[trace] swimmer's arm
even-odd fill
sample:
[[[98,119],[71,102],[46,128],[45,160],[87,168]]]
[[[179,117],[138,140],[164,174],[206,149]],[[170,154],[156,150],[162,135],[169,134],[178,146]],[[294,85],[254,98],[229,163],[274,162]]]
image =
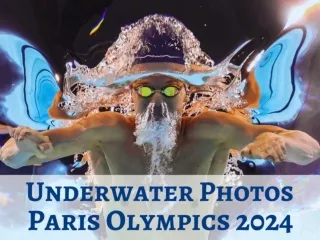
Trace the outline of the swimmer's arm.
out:
[[[78,139],[85,140],[81,129],[77,124],[68,128],[52,130],[41,133],[25,127],[19,127],[13,130],[13,134],[18,133],[10,138],[1,149],[0,157],[4,164],[12,168],[17,169],[23,167],[23,166],[40,164],[63,157],[71,155],[77,151],[81,152],[82,146],[78,144]],[[54,145],[55,149],[52,149],[52,145]],[[17,137],[21,135],[21,138]],[[23,133],[28,131],[28,133]]]
[[[21,141],[11,137],[1,149],[1,161],[8,166],[15,169],[30,165],[37,165],[64,157],[90,149],[93,143],[92,139],[88,139],[90,130],[85,130],[80,124],[76,124],[71,127],[51,130],[40,133],[32,130],[32,135],[25,136]],[[43,151],[40,146],[45,147]]]
[[[70,127],[58,129],[51,130],[43,132],[42,131],[42,135],[47,137],[52,145],[52,150],[44,153],[46,157],[40,158],[35,155],[31,156],[28,160],[25,165],[31,165],[40,164],[61,158],[82,152],[90,150],[95,143],[95,139],[90,139],[90,135],[94,135],[90,132],[94,132],[90,129],[86,129],[80,124],[76,124]]]
[[[317,160],[320,156],[320,147],[318,142],[306,133],[299,131],[290,131],[279,127],[267,125],[255,125],[242,121],[241,121],[229,114],[217,112],[207,112],[209,113],[204,113],[201,120],[206,129],[212,136],[215,140],[218,138],[222,146],[231,149],[242,150],[243,155],[250,158],[260,158],[267,159],[270,157],[277,162],[282,161],[292,162],[301,165],[305,165]]]
[[[1,150],[1,156],[5,164],[13,168],[19,168],[23,166],[30,165],[41,164],[53,160],[90,150],[97,145],[99,141],[111,141],[117,134],[117,129],[116,125],[119,119],[118,114],[108,113],[100,113],[84,119],[67,128],[62,128],[45,131],[40,133],[33,130],[20,141],[13,138],[9,139]],[[42,145],[49,146],[49,151],[40,151],[38,146],[44,146]]]
[[[121,136],[121,125],[125,123],[124,116],[114,112],[104,112],[93,115],[78,122],[70,127],[51,130],[42,132],[43,135],[49,138],[53,149],[48,153],[46,153],[46,158],[40,158],[33,156],[28,160],[27,165],[31,165],[46,162],[68,156],[82,152],[89,151],[96,147],[99,142],[109,142],[118,140]]]

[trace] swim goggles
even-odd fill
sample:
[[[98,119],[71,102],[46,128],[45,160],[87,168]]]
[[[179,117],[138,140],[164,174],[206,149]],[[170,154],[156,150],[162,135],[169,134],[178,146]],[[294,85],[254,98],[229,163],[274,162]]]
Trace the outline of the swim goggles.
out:
[[[154,88],[147,86],[140,86],[136,88],[135,89],[135,90],[139,96],[144,97],[142,98],[147,98],[151,96],[157,91],[159,91],[159,90],[155,90]],[[160,92],[163,96],[168,97],[174,97],[180,92],[180,88],[179,88],[175,86],[166,86],[161,89]]]

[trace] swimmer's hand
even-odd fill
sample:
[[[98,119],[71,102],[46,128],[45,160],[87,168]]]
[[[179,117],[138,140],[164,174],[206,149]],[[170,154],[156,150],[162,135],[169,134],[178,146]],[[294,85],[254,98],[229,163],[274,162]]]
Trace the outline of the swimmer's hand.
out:
[[[30,128],[29,127],[19,126],[20,127],[10,129],[9,132],[10,136],[15,139],[17,146],[18,147],[20,151],[31,152],[35,153],[35,155],[39,158],[44,158],[46,157],[46,153],[48,153],[53,150],[52,144],[49,140],[49,138],[47,137],[42,135],[41,133]]]
[[[260,134],[255,140],[255,141],[247,145],[247,146],[243,148],[241,152],[241,156],[245,158],[256,159],[260,159],[271,160],[277,163],[288,160],[287,159],[287,150],[286,143],[282,135],[268,132],[266,133]]]
[[[51,152],[53,148],[49,138],[36,131],[31,129],[27,127],[20,126],[16,128],[9,128],[9,133],[12,138],[1,148],[0,153],[0,159],[7,165],[14,168],[23,166],[23,161],[25,161],[30,157],[34,155],[39,158],[45,158],[47,153]],[[30,155],[27,159],[21,155]]]

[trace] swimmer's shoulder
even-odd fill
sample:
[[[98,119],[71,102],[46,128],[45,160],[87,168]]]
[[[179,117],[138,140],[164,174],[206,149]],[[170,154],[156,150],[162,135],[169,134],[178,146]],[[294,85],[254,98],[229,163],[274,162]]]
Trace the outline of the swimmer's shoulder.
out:
[[[223,129],[231,125],[237,124],[236,123],[236,121],[240,121],[231,114],[223,112],[213,111],[208,111],[200,114],[194,117],[189,118],[187,122],[188,130],[189,133],[196,137],[201,137],[199,138],[205,137],[205,139],[208,135],[213,136],[220,138],[220,133],[223,134]]]
[[[233,120],[234,118],[235,117],[231,114],[223,112],[217,111],[205,111],[207,112],[200,113],[200,114],[196,116],[191,118],[190,123],[191,124],[196,126],[211,125],[217,125],[217,126],[225,124]]]
[[[99,113],[93,114],[79,121],[78,124],[82,126],[84,129],[88,130],[88,134],[89,138],[99,139],[99,142],[118,141],[116,142],[122,141],[128,138],[128,136],[132,135],[132,128],[131,123],[126,116],[119,113],[113,112],[103,112]]]
[[[127,117],[122,114],[115,112],[102,112],[94,114],[93,114],[83,119],[78,122],[80,124],[84,127],[88,129],[94,128],[98,129],[106,127],[115,127],[113,128],[120,127],[128,126],[132,123],[131,122],[128,117]]]

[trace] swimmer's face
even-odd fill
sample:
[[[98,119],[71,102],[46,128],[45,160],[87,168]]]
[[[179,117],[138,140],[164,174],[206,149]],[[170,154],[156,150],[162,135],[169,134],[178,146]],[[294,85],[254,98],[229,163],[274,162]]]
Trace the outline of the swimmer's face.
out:
[[[177,113],[182,115],[183,107],[186,100],[187,96],[184,84],[180,81],[176,79],[167,76],[161,75],[154,75],[138,80],[132,84],[132,93],[133,99],[135,106],[135,110],[137,114],[143,114],[147,109],[150,103],[155,103],[154,114],[154,118],[161,118],[162,108],[164,102],[166,106],[167,105],[169,113]]]

